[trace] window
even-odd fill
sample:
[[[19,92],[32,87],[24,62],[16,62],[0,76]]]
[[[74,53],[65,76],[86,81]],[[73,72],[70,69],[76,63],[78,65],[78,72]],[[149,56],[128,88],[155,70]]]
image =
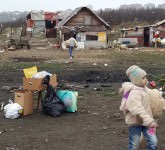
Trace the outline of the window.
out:
[[[92,21],[91,16],[84,16],[84,24],[87,25],[91,25],[91,19]]]
[[[96,35],[86,35],[86,41],[98,41],[98,36]]]

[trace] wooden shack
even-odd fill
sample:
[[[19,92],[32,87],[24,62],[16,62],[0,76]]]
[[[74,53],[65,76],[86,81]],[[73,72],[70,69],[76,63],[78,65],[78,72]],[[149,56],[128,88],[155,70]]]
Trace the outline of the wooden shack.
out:
[[[107,31],[109,27],[109,24],[107,23],[88,7],[81,7],[77,8],[68,14],[57,26],[59,30],[60,36],[62,42],[68,40],[68,39],[70,36],[70,34],[74,34],[75,37],[78,42],[78,47],[84,49],[84,48],[91,49],[107,48]]]
[[[138,42],[138,45],[141,46],[147,47],[152,46],[153,46],[152,41],[153,37],[154,39],[155,34],[158,30],[159,34],[159,36],[161,39],[165,38],[165,19],[161,21],[151,25],[142,26],[138,26],[131,28],[127,28],[127,29],[125,28],[121,29],[121,37],[124,38],[137,38]]]
[[[55,28],[58,21],[57,20],[57,13],[53,12],[37,11],[32,11],[28,13],[26,17],[26,20],[27,32],[31,33],[34,36],[41,33],[41,32],[45,33],[45,34],[47,38],[51,37],[54,38],[58,35],[56,35],[56,30]]]

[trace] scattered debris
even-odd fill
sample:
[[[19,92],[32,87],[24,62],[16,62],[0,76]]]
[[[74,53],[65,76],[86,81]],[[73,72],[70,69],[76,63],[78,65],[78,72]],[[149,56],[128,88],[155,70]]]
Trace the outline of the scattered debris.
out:
[[[11,91],[17,89],[21,89],[21,86],[2,86],[1,90],[4,91]]]
[[[0,54],[1,53],[5,52],[5,49],[1,49],[3,50],[0,50]]]
[[[93,63],[94,66],[98,65],[96,64],[98,63]]]
[[[99,88],[96,88],[95,86],[94,90],[97,91],[101,91],[103,89]]]
[[[106,83],[99,85],[102,87],[112,87],[112,84],[104,84]]]
[[[6,50],[11,51],[16,51],[16,48],[12,47],[10,47]]]

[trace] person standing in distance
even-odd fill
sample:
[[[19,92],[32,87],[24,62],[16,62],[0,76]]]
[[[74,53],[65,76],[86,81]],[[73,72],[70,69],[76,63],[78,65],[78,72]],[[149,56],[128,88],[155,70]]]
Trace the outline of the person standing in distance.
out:
[[[74,38],[72,34],[71,37],[69,39],[69,58],[72,59],[73,57],[73,48],[76,46],[77,42],[75,38]]]

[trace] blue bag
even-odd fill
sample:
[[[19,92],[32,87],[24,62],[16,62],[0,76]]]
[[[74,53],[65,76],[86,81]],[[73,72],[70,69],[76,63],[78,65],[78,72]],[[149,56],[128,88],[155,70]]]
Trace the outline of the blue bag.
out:
[[[77,104],[78,92],[74,91],[64,90],[58,90],[57,93],[56,93],[59,98],[64,104],[66,108],[66,111],[71,112],[76,112],[77,110]]]

